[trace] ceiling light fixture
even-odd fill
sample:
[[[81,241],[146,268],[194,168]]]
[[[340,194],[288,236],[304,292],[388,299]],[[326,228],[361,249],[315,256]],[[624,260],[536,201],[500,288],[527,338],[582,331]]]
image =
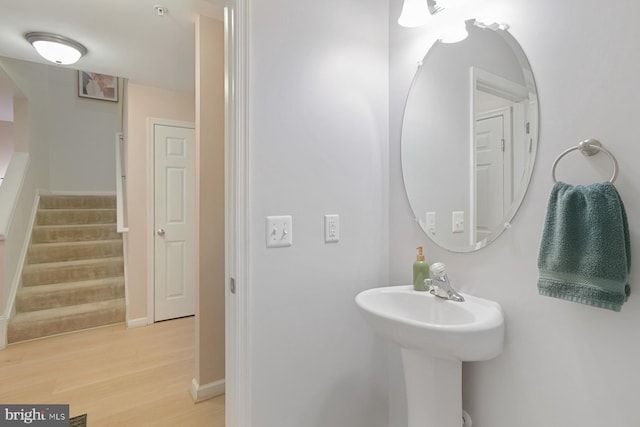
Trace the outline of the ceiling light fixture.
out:
[[[87,49],[81,44],[73,40],[66,37],[50,33],[38,32],[30,32],[25,34],[25,38],[36,50],[41,56],[47,60],[57,64],[66,65],[72,64],[78,61],[81,57],[87,53]]]

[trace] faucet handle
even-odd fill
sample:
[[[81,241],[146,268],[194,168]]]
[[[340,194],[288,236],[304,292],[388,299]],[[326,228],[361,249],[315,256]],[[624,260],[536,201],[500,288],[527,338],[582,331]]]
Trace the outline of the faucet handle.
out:
[[[431,265],[430,268],[431,273],[436,277],[442,277],[447,274],[446,273],[446,267],[444,263],[440,262],[436,262]]]

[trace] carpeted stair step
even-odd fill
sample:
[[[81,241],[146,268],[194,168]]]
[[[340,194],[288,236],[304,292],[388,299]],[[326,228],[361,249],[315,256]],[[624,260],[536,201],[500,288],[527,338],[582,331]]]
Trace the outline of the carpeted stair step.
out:
[[[22,276],[22,286],[29,286],[44,285],[98,279],[102,278],[123,276],[123,272],[124,266],[123,257],[112,257],[108,258],[50,263],[24,265]]]
[[[71,195],[67,196],[57,195],[41,195],[39,206],[42,209],[116,209],[116,200],[115,196],[87,196]]]
[[[122,241],[118,240],[106,240],[104,241],[67,242],[63,243],[50,243],[34,244],[30,245],[27,255],[27,264],[47,263],[54,262],[80,260],[96,258],[114,257],[123,256],[123,250]]]
[[[125,308],[124,299],[114,299],[100,302],[21,313],[17,313],[9,322],[8,333],[8,342],[12,343],[84,329],[124,322],[125,318]]]
[[[48,285],[25,287],[21,288],[16,295],[15,308],[18,313],[96,302],[112,299],[119,299],[124,298],[125,293],[124,288],[124,277],[116,277],[114,278],[99,279],[87,281],[62,283]]]
[[[36,216],[36,225],[68,225],[91,224],[107,224],[116,222],[116,209],[86,209],[82,210],[72,209],[39,209]]]
[[[81,241],[121,239],[121,235],[117,232],[117,228],[115,224],[102,224],[98,225],[83,225],[61,226],[34,226],[32,233],[32,243],[42,243],[65,242]]]

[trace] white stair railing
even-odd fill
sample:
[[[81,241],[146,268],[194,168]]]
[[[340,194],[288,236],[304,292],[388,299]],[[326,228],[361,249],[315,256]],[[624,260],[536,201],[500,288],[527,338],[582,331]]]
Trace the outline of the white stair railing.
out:
[[[128,232],[126,197],[126,178],[127,174],[126,163],[126,143],[122,133],[118,132],[116,135],[115,143],[116,157],[116,196],[117,218],[117,231],[120,233]]]

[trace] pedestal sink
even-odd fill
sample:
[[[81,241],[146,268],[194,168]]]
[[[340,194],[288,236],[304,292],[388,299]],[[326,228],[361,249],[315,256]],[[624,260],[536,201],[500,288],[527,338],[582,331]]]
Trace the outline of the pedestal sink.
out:
[[[401,347],[402,358],[406,385],[408,412],[408,427],[462,427],[462,409],[461,370],[463,361],[477,361],[488,360],[497,356],[502,352],[504,339],[504,318],[500,305],[496,302],[464,294],[465,302],[457,302],[436,297],[428,292],[414,291],[412,286],[392,286],[366,290],[356,295],[356,302],[366,320],[376,333]]]

